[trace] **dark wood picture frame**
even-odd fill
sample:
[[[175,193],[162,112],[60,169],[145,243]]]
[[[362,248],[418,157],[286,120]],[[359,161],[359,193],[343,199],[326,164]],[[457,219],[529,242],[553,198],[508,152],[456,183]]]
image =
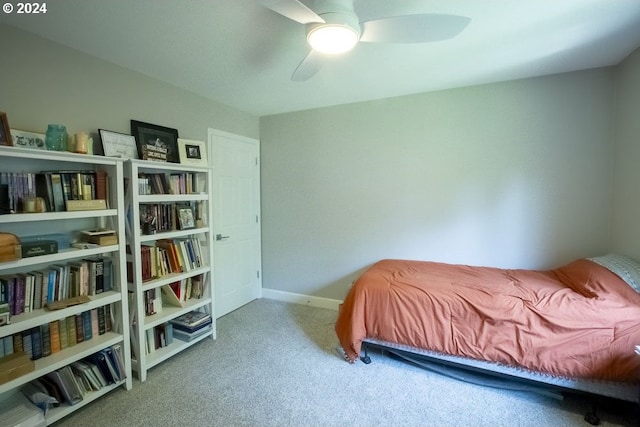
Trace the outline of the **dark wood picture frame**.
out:
[[[0,111],[0,145],[9,146],[13,146],[13,140],[11,134],[10,127],[8,121],[7,114]]]
[[[178,222],[178,226],[180,230],[192,229],[196,227],[196,217],[193,206],[187,203],[188,204],[176,204],[176,211]]]
[[[166,162],[179,163],[178,141],[178,133],[177,129],[162,126],[138,121],[136,120],[131,120],[131,134],[135,137],[138,150],[138,155],[140,159],[145,159],[146,155],[143,146],[148,145],[166,149]]]

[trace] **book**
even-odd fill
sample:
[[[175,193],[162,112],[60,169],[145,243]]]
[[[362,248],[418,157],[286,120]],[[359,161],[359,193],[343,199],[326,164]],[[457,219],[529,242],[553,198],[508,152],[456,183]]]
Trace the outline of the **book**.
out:
[[[32,347],[32,360],[37,360],[43,357],[42,344],[42,336],[40,327],[33,327],[30,334]],[[25,338],[23,335],[23,341]]]
[[[78,342],[77,339],[77,334],[76,319],[74,315],[69,315],[65,320],[67,325],[68,341],[68,345],[69,347],[73,346]]]
[[[95,337],[99,335],[98,312],[98,310],[99,309],[95,308],[90,310],[91,323],[91,327],[92,333],[91,332],[92,337]]]
[[[58,387],[65,401],[70,405],[74,405],[82,401],[82,396],[75,380],[69,366],[66,366],[56,371],[52,371],[45,376],[54,382]]]
[[[181,329],[174,328],[173,333],[174,338],[178,339],[182,341],[189,342],[195,339],[212,331],[212,325],[210,324],[205,327],[197,330],[193,332],[188,332],[180,330]]]
[[[53,172],[48,176],[50,177],[53,195],[54,207],[53,211],[60,212],[65,211],[65,203],[64,192],[61,174],[57,172]]]
[[[105,310],[105,306],[100,306],[95,309],[97,313],[97,317],[98,333],[100,335],[106,333],[106,325]]]
[[[120,381],[126,377],[120,372],[118,363],[117,362],[116,357],[111,346],[100,351],[105,357],[106,363],[110,373],[112,377],[116,382]]]
[[[48,327],[49,327],[50,346],[51,350],[51,354],[55,354],[61,350],[59,324],[57,320],[49,323]]]
[[[72,369],[76,374],[85,378],[89,382],[91,389],[96,391],[102,388],[103,386],[99,379],[88,363],[85,361],[76,361],[70,365]]]
[[[67,323],[66,318],[64,319],[60,319],[56,321],[59,325],[60,348],[62,350],[66,349],[69,346],[68,341],[68,336]]]
[[[83,328],[84,341],[88,341],[92,339],[93,335],[92,330],[93,332],[91,313],[90,311],[85,311],[81,313]]]
[[[198,326],[198,325],[206,322],[211,319],[211,314],[199,311],[191,311],[170,321],[175,325],[184,326],[184,327],[191,328]]]
[[[53,195],[53,190],[51,181],[50,174],[42,173],[37,173],[35,178],[36,180],[36,196],[42,197],[45,202],[46,210],[50,212],[55,211],[55,207]]]
[[[89,356],[88,360],[92,361],[99,369],[106,383],[109,384],[115,383],[117,381],[112,375],[107,363],[105,354],[101,352],[97,352],[90,356]]]
[[[75,321],[76,339],[76,343],[79,343],[84,341],[84,331],[83,318],[82,314],[76,314],[78,315],[74,315]]]
[[[112,327],[113,323],[112,316],[111,307],[110,305],[106,305],[102,307],[104,307],[105,317],[105,332],[109,332],[112,331]]]
[[[102,210],[107,209],[106,201],[102,199],[96,199],[92,200],[70,200],[66,202],[66,210],[69,211],[98,210]]]
[[[42,357],[46,357],[52,354],[51,351],[51,340],[50,333],[49,324],[44,324],[39,326],[41,341]]]
[[[83,360],[83,362],[89,367],[100,384],[103,388],[109,384],[98,365],[92,360],[91,361],[92,357],[90,357]]]
[[[33,356],[33,348],[32,341],[31,330],[25,330],[20,333],[21,337],[22,335],[23,349],[24,351],[30,359],[34,359],[35,360]]]
[[[24,352],[23,337],[22,333],[17,333],[12,336],[14,352],[18,353],[19,352]]]

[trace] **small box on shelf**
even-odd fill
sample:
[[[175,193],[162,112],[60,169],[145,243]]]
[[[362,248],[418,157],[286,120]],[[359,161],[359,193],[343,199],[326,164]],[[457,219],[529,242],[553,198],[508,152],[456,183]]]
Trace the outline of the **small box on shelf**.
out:
[[[35,364],[23,350],[22,352],[14,353],[0,359],[0,384],[6,383],[32,371],[35,369]]]
[[[69,211],[98,210],[102,210],[107,209],[106,200],[102,199],[95,199],[91,200],[68,200],[66,203],[66,210]]]
[[[23,238],[21,246],[21,253],[23,258],[45,255],[58,253],[58,242],[55,240],[46,240],[48,239],[27,241]]]
[[[13,261],[21,258],[22,251],[20,239],[16,235],[9,233],[0,233],[0,262],[4,262]]]

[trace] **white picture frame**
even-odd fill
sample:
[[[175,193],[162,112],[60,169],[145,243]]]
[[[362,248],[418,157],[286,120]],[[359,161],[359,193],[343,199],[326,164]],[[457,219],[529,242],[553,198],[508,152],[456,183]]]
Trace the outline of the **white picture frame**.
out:
[[[103,129],[99,129],[99,134],[103,148],[104,156],[109,157],[116,157],[126,159],[138,159],[138,150],[135,137],[131,135],[110,131]]]
[[[13,142],[13,146],[17,147],[35,149],[46,150],[45,139],[45,134],[27,131],[16,129],[11,129],[11,135]]]
[[[193,140],[178,138],[178,145],[179,159],[181,164],[204,166],[208,165],[206,146],[204,141]]]

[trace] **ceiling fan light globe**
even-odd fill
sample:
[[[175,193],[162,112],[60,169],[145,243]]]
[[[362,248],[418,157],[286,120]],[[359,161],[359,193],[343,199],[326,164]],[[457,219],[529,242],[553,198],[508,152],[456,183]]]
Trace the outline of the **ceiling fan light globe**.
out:
[[[360,34],[349,26],[337,24],[321,24],[314,25],[307,35],[307,40],[310,46],[315,50],[322,53],[331,54],[338,54],[346,52],[352,49],[359,41]]]

